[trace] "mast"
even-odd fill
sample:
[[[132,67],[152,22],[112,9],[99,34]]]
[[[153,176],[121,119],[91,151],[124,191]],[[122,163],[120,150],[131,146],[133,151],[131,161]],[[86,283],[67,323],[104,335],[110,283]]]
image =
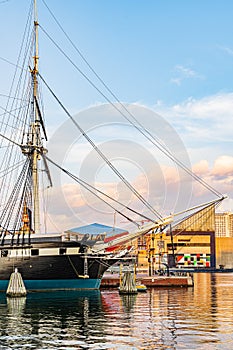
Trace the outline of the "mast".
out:
[[[30,70],[32,82],[32,98],[31,103],[32,107],[31,114],[31,121],[29,129],[29,133],[27,135],[27,140],[26,144],[21,145],[22,153],[28,157],[30,161],[31,177],[32,184],[33,206],[33,228],[35,233],[40,233],[40,211],[39,188],[39,178],[38,174],[39,170],[38,163],[41,158],[42,157],[50,185],[51,187],[52,185],[51,179],[45,156],[47,150],[43,147],[41,135],[41,126],[43,131],[45,139],[47,142],[47,137],[40,108],[38,101],[38,62],[39,58],[38,41],[38,25],[39,27],[37,16],[37,5],[36,0],[34,0],[34,47],[33,66]]]
[[[38,166],[39,152],[38,150],[41,146],[40,129],[40,122],[39,118],[38,111],[36,104],[38,93],[38,62],[39,58],[38,49],[38,26],[37,5],[36,0],[34,0],[34,21],[35,43],[35,51],[33,59],[34,61],[34,67],[32,71],[33,87],[33,105],[34,119],[32,127],[32,172],[33,194],[34,216],[33,220],[34,222],[34,229],[35,233],[40,233],[40,223],[39,200],[39,189]]]

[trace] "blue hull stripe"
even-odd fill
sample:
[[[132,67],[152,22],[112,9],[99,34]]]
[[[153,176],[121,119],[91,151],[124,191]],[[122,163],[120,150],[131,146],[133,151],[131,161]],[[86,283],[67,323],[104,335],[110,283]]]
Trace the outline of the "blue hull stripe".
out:
[[[101,279],[66,279],[68,280],[62,279],[58,279],[56,280],[24,280],[24,283],[27,291],[45,291],[68,290],[80,290],[99,289],[101,281]],[[8,280],[0,280],[0,291],[6,291],[8,286],[9,282]]]

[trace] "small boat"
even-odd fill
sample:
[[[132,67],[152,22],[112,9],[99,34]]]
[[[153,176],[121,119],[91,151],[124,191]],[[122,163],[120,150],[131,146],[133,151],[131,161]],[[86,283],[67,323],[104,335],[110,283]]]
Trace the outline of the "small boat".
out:
[[[147,288],[144,284],[140,283],[138,284],[136,284],[136,288],[138,292],[147,292]]]

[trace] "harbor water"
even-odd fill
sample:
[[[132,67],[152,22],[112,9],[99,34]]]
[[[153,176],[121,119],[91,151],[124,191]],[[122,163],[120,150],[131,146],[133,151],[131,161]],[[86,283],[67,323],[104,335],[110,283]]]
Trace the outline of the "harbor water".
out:
[[[233,349],[233,273],[196,273],[194,277],[194,287],[184,288],[156,288],[150,289],[145,293],[140,293],[136,295],[120,295],[116,289],[84,292],[28,293],[27,297],[17,298],[8,298],[2,293],[0,297],[0,349],[34,349],[38,350],[63,349],[198,349]]]

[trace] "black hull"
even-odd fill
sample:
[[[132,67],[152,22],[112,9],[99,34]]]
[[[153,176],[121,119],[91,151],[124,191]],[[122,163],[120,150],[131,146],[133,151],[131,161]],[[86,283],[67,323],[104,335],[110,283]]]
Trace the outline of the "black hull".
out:
[[[9,281],[11,274],[17,269],[22,276],[23,280],[28,287],[33,290],[45,290],[50,289],[54,290],[63,289],[98,289],[103,275],[106,270],[118,260],[104,254],[100,255],[96,254],[82,253],[85,248],[80,246],[77,242],[49,241],[44,242],[35,238],[33,244],[26,246],[11,246],[7,245],[0,248],[0,290],[5,290]]]
[[[84,274],[84,261],[85,259],[83,255],[62,255],[58,256],[40,256],[25,258],[14,258],[0,257],[0,280],[8,279],[16,267],[25,280],[34,280],[71,279],[83,278]],[[118,260],[114,259],[104,259],[96,256],[92,258],[88,256],[87,263],[87,270],[89,278],[93,279],[102,277],[105,271]]]

